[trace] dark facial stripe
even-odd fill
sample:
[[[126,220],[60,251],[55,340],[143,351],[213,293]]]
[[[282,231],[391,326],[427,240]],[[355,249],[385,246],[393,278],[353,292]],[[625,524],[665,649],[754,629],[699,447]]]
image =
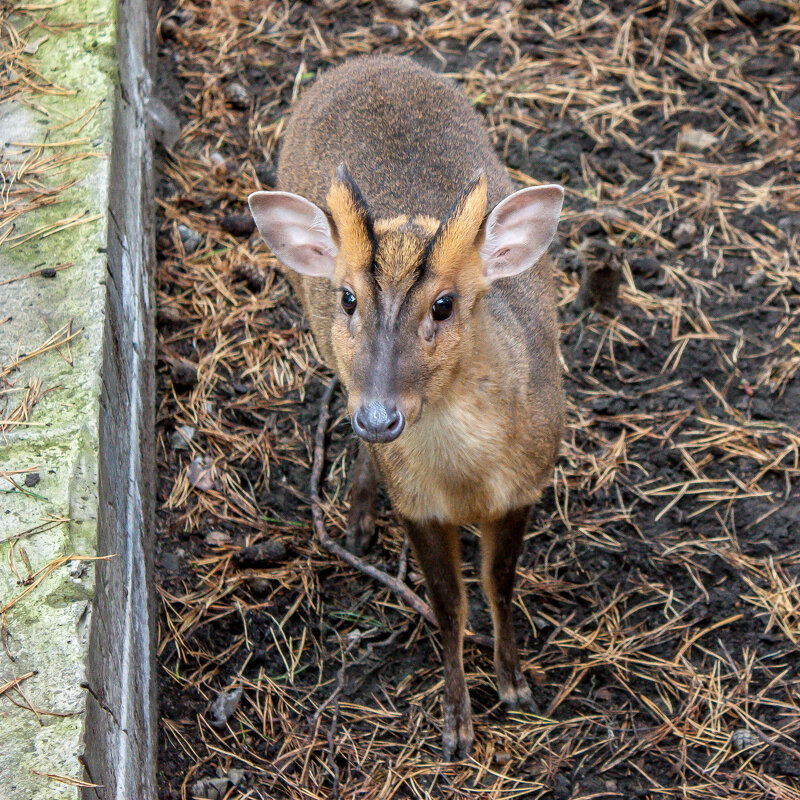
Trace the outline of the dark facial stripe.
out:
[[[371,247],[372,252],[371,261],[371,270],[374,271],[375,263],[375,255],[377,248],[377,239],[374,230],[373,224],[367,204],[358,186],[350,174],[344,161],[341,162],[336,171],[336,179],[346,185],[351,195],[355,207],[360,217],[363,221],[364,225]]]
[[[426,263],[435,244],[442,233],[446,228],[450,220],[459,215],[463,209],[467,199],[482,178],[483,170],[478,170],[475,175],[464,187],[451,206],[440,223],[436,232],[428,244],[425,251],[424,258]]]
[[[430,252],[430,242],[426,247],[420,259],[417,269],[417,273],[414,281],[408,293],[407,297],[421,284],[426,277],[428,272],[428,259]]]
[[[457,217],[461,212],[469,196],[481,179],[483,175],[483,171],[479,169],[471,180],[466,184],[453,203],[439,224],[436,232],[427,244],[423,254],[419,277],[415,284],[420,282],[425,276],[431,254],[439,238],[446,229],[451,219]]]

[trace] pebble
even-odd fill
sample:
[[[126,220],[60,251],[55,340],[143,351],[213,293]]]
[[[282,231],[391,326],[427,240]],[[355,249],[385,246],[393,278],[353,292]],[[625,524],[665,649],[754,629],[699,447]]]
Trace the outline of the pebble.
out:
[[[199,797],[204,798],[208,796],[208,792],[206,782],[205,780],[199,780],[190,785],[190,792],[192,797]]]
[[[22,52],[28,55],[32,55],[36,54],[41,44],[47,41],[49,37],[46,35],[31,41],[30,41],[22,48]]]
[[[602,703],[608,703],[613,702],[614,696],[611,690],[608,686],[604,686],[599,689],[595,692],[594,699]]]
[[[164,305],[158,307],[156,318],[157,323],[159,326],[163,326],[180,323],[181,319],[181,315],[179,310],[172,306],[162,306]]]
[[[284,543],[278,540],[271,540],[257,545],[241,548],[234,556],[234,560],[239,566],[252,568],[268,566],[285,561],[290,554],[288,549]]]
[[[161,253],[167,250],[171,247],[172,241],[168,234],[161,232],[156,238],[156,247],[158,252]]]
[[[800,213],[786,216],[780,218],[777,223],[777,227],[787,235],[795,231],[800,231]],[[800,106],[797,110],[800,111]]]
[[[208,546],[217,547],[224,546],[231,543],[232,537],[227,533],[220,531],[211,531],[206,534],[205,542]]]
[[[79,583],[87,571],[87,564],[77,561],[73,561],[69,563],[68,570],[70,575],[75,583]]]
[[[731,736],[731,743],[735,750],[739,751],[761,743],[761,739],[748,729],[740,728],[734,731]]]
[[[172,17],[168,17],[162,21],[160,27],[161,34],[164,39],[174,39],[178,38],[180,29],[177,20]]]
[[[225,177],[228,173],[228,165],[223,155],[217,151],[211,154],[210,159],[212,166],[212,172],[215,177],[219,179]]]
[[[386,5],[389,10],[401,18],[408,18],[416,16],[419,12],[420,8],[420,3],[416,0],[386,0]]]
[[[202,243],[202,237],[198,233],[187,226],[179,223],[178,228],[178,232],[182,242],[186,254],[194,253]]]
[[[391,22],[387,24],[379,24],[372,27],[372,32],[377,38],[387,42],[397,42],[403,38],[403,33],[399,27]]]
[[[213,461],[207,457],[202,457],[198,456],[190,462],[187,472],[187,478],[190,484],[195,488],[201,491],[209,491],[215,488],[216,484],[212,474]]]
[[[751,416],[756,419],[760,419],[767,420],[773,418],[773,408],[771,403],[765,398],[753,398],[750,405],[751,412]]]
[[[243,783],[245,776],[245,771],[240,769],[232,769],[228,771],[227,776],[228,780],[235,786],[233,787],[239,787]]]
[[[187,450],[189,443],[193,439],[195,432],[195,428],[187,425],[182,425],[174,430],[170,438],[170,442],[173,450]]]
[[[704,151],[709,149],[719,142],[720,138],[706,131],[693,128],[687,125],[683,126],[678,137],[678,143],[689,149],[700,151]]]
[[[241,687],[237,688],[227,692],[221,692],[211,706],[212,724],[215,727],[222,727],[233,715],[238,707],[242,697],[243,691]]]
[[[763,285],[766,279],[766,274],[765,270],[761,269],[746,278],[743,282],[743,290],[751,290],[759,287]]]
[[[613,398],[606,396],[595,398],[588,401],[588,403],[593,410],[604,412],[608,411],[613,401]]]
[[[229,785],[229,781],[227,777],[219,777],[215,778],[210,778],[206,779],[206,783],[209,800],[221,800],[227,792]]]
[[[249,108],[250,103],[250,95],[242,84],[235,82],[229,85],[227,89],[227,96],[232,105],[236,108],[241,109]]]
[[[571,783],[565,775],[559,773],[555,778],[553,782],[552,793],[555,800],[568,800],[572,793]]]
[[[672,238],[674,243],[679,247],[687,247],[695,241],[698,231],[696,223],[690,219],[685,219],[676,225],[672,232]]]
[[[170,372],[173,384],[177,390],[182,391],[188,390],[195,386],[198,378],[196,366],[188,361],[181,359],[171,363]]]
[[[270,581],[266,578],[254,575],[251,575],[246,578],[249,588],[254,595],[265,595],[270,589]]]

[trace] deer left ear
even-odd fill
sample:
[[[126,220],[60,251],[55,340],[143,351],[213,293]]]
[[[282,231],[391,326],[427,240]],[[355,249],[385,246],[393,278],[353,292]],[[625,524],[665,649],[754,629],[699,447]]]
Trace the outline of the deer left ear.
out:
[[[544,185],[520,190],[501,201],[487,218],[485,226],[485,238],[480,247],[484,276],[488,282],[518,274],[534,266],[545,253],[555,234],[563,201],[564,189],[557,185]]]

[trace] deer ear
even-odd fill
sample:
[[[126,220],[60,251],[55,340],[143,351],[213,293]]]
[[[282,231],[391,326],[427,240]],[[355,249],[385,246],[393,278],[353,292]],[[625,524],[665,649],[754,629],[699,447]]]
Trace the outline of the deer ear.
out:
[[[483,261],[485,279],[489,281],[518,274],[534,266],[546,251],[555,234],[565,192],[559,185],[544,185],[520,190],[501,201],[487,218],[485,225],[485,237],[479,251]]]
[[[325,213],[317,206],[299,195],[276,191],[260,191],[249,195],[248,203],[260,235],[278,259],[287,267],[303,275],[329,278],[333,276],[337,251]]]

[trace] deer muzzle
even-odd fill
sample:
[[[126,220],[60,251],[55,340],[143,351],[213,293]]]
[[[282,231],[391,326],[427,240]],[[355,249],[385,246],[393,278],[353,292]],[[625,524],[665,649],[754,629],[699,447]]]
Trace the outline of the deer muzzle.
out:
[[[362,402],[352,417],[352,425],[358,436],[370,443],[381,443],[393,441],[400,435],[405,426],[405,418],[403,414],[394,403],[377,400],[372,400],[368,402]]]

